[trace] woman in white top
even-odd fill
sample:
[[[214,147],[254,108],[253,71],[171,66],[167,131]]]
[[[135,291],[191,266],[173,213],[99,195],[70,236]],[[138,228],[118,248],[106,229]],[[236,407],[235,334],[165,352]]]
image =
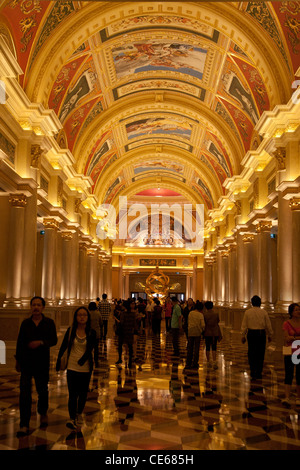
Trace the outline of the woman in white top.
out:
[[[94,364],[93,357],[97,358],[99,354],[94,354],[94,350],[97,346],[96,332],[91,327],[91,320],[89,310],[85,307],[80,307],[75,310],[72,326],[68,328],[59,351],[56,367],[57,372],[60,368],[60,359],[67,348],[68,350],[67,379],[69,395],[68,408],[70,419],[66,424],[71,430],[76,430],[78,425],[83,424],[82,414],[87,398],[90,380]]]

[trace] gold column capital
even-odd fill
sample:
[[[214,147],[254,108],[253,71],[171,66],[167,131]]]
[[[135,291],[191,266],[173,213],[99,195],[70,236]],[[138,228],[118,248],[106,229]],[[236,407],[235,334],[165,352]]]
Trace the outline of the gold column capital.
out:
[[[254,239],[254,234],[248,233],[250,234],[244,234],[242,237],[242,241],[245,243],[251,243]]]
[[[47,230],[48,228],[52,229],[59,229],[59,223],[56,219],[52,218],[44,218],[43,221],[44,226]]]
[[[270,231],[272,227],[272,221],[260,221],[256,226],[256,232],[258,233]]]
[[[292,197],[294,198],[290,199],[289,206],[290,207],[292,211],[299,211],[300,209],[300,197]]]
[[[62,238],[66,241],[70,241],[73,237],[73,232],[69,231],[63,231],[65,232],[61,232],[61,234]]]
[[[27,196],[24,194],[10,194],[9,199],[9,201],[13,207],[17,207],[24,208],[27,204]]]

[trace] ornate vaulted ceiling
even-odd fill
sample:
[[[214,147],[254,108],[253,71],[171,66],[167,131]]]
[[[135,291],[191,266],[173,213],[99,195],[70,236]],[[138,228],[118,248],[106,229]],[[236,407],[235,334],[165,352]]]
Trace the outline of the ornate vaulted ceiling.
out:
[[[10,0],[3,3],[1,13],[2,30],[10,40],[23,73],[19,79],[30,100],[54,110],[62,123],[62,130],[57,136],[58,144],[73,153],[76,172],[89,178],[90,192],[96,196],[99,203],[111,203],[120,195],[132,196],[141,193],[149,196],[154,188],[160,187],[175,192],[196,203],[204,203],[206,211],[215,207],[220,197],[225,194],[224,181],[240,171],[240,162],[249,150],[257,148],[261,139],[255,131],[255,126],[263,112],[290,99],[296,71],[300,64],[300,7],[298,2],[110,2]]]

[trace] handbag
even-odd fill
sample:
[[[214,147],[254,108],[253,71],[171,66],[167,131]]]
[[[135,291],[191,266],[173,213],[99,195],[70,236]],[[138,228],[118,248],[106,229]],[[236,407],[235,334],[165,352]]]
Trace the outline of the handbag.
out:
[[[68,361],[68,348],[69,350],[68,346],[65,351],[61,357],[60,360],[59,370],[61,371],[65,371],[67,369]],[[68,345],[69,343],[69,342],[71,334],[71,327],[70,329],[68,341]]]
[[[282,351],[284,356],[287,356],[292,355],[292,350],[291,346],[283,346]]]

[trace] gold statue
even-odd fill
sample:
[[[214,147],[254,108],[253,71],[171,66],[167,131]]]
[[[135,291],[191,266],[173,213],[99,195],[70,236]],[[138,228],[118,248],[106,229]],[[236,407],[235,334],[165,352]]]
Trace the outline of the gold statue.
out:
[[[180,286],[180,284],[176,283],[171,286],[169,286],[170,281],[168,276],[163,273],[159,271],[159,268],[157,264],[155,271],[150,274],[146,280],[146,285],[140,282],[136,283],[137,287],[142,288],[145,292],[151,299],[158,297],[163,302],[168,296],[170,290],[173,290]]]

